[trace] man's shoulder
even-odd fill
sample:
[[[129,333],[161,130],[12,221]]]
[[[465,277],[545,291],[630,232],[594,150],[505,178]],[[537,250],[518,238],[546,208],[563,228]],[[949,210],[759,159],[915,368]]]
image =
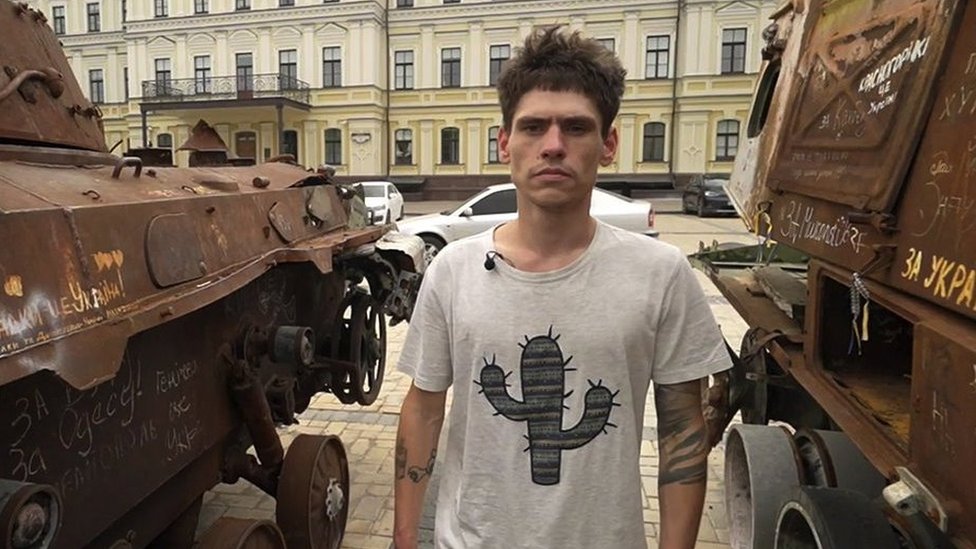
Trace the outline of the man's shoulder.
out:
[[[623,229],[607,224],[603,224],[607,235],[607,245],[610,250],[617,252],[617,256],[624,260],[643,262],[660,265],[662,262],[671,265],[684,258],[683,252],[676,246],[652,237]]]

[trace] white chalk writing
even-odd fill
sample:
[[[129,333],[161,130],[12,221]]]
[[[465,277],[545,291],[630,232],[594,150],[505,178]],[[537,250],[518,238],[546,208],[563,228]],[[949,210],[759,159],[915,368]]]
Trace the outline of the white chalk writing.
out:
[[[791,201],[789,207],[781,213],[780,218],[782,222],[779,229],[782,237],[794,243],[798,240],[808,240],[822,243],[833,248],[849,247],[856,253],[860,253],[863,246],[863,233],[849,221],[846,216],[841,216],[832,221],[824,221],[817,219],[815,209],[811,206]]]
[[[976,73],[976,52],[971,53],[968,61],[967,68],[965,74],[971,74]]]
[[[976,225],[976,199],[967,196],[944,193],[941,187],[937,181],[928,181],[924,187],[928,192],[926,198],[922,203],[922,207],[916,209],[916,214],[921,224],[919,229],[912,232],[913,236],[927,236],[934,230],[943,233],[947,225],[956,231],[955,236],[959,237],[970,232]],[[952,170],[946,164],[944,169]],[[956,241],[962,241],[958,237]]]
[[[95,446],[98,427],[111,420],[121,427],[128,427],[135,418],[137,398],[141,395],[141,369],[128,362],[112,380],[104,383],[89,391],[80,392],[70,387],[66,387],[67,404],[61,415],[58,427],[58,435],[63,449],[74,451],[79,457],[87,457]]]
[[[157,394],[164,394],[178,388],[194,377],[198,370],[198,366],[196,361],[190,361],[185,363],[177,364],[171,369],[156,371],[155,389]]]
[[[959,116],[976,114],[976,90],[972,87],[967,88],[966,84],[962,84],[957,91],[943,98],[943,108],[939,120],[953,119]]]
[[[916,40],[892,58],[861,79],[857,90],[862,93],[871,91],[885,83],[892,77],[908,66],[915,63],[925,57],[930,41],[930,37]]]
[[[869,114],[875,114],[879,113],[883,110],[895,103],[898,93],[896,92],[889,95],[880,101],[871,101],[870,103]]]

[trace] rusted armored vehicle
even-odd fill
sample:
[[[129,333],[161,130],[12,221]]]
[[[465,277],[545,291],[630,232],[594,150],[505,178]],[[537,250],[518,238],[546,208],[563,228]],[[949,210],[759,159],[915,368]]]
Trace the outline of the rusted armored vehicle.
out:
[[[760,242],[753,248],[708,247],[693,257],[750,326],[730,376],[728,421],[737,410],[743,420],[726,435],[726,502],[733,548],[799,548],[976,547],[976,256],[976,3],[952,0],[793,0],[782,5],[763,34],[763,69],[747,127],[748,135],[728,188],[743,221]]]
[[[200,546],[338,548],[344,531],[349,493],[348,466],[342,444],[336,436],[298,436],[284,452],[276,427],[293,423],[318,392],[331,391],[345,404],[367,404],[377,397],[383,378],[387,316],[394,322],[409,317],[423,267],[423,242],[365,222],[361,197],[324,176],[284,162],[244,167],[150,167],[137,158],[107,153],[98,108],[85,99],[43,14],[26,6],[0,0],[0,65],[0,450],[0,547],[7,549],[106,547],[188,547],[193,543],[203,494],[217,483],[246,479],[277,498],[276,521],[219,520]]]

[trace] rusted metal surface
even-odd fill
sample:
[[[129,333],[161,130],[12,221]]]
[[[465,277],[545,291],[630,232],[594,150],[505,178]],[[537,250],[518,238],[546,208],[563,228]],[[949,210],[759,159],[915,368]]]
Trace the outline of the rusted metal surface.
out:
[[[887,501],[925,501],[924,509],[940,509],[925,527],[902,520],[903,531],[916,542],[941,529],[959,547],[976,548],[976,476],[964,465],[976,460],[976,249],[976,66],[976,3],[952,1],[910,1],[824,0],[781,9],[765,35],[766,72],[780,64],[780,79],[770,101],[753,106],[753,118],[766,113],[765,126],[756,134],[750,120],[750,140],[738,162],[729,188],[748,227],[767,238],[768,250],[785,244],[810,256],[805,287],[805,312],[789,314],[776,304],[779,282],[767,280],[763,289],[750,269],[735,276],[730,271],[762,265],[769,257],[757,257],[754,265],[714,264],[705,269],[751,328],[732,378],[733,386],[752,375],[752,409],[743,418],[784,419],[798,426],[825,414],[891,483]],[[785,374],[777,381],[813,401],[800,406],[812,415],[775,409],[771,370]]]
[[[787,3],[772,17],[773,22],[763,33],[767,39],[763,54],[770,60],[764,65],[759,88],[750,115],[746,138],[736,157],[735,165],[728,186],[728,193],[749,230],[756,232],[766,232],[768,221],[760,214],[767,213],[771,192],[764,184],[771,166],[772,155],[787,134],[782,131],[790,104],[788,99],[802,83],[800,79],[788,77],[795,74],[802,54],[803,36],[813,20],[813,11],[805,0],[797,0]]]
[[[96,109],[68,104],[81,94],[72,76],[62,89],[52,71],[16,72],[4,69],[15,79],[0,83],[0,235],[0,432],[0,532],[15,532],[21,542],[47,538],[52,547],[190,547],[203,493],[220,481],[248,480],[295,508],[297,496],[279,491],[280,477],[306,479],[304,537],[310,546],[336,546],[343,533],[349,489],[348,469],[340,440],[329,437],[324,459],[284,457],[276,426],[293,423],[315,395],[326,390],[359,401],[374,398],[381,388],[386,314],[394,323],[410,317],[423,267],[423,242],[414,237],[388,237],[391,227],[366,226],[362,198],[324,175],[287,163],[229,167],[225,157],[215,166],[189,168],[151,167],[136,157],[121,158],[105,153]],[[0,47],[0,60],[67,68],[67,62],[38,12],[0,0],[0,27],[21,42]],[[283,546],[282,534],[273,523],[217,532],[223,542],[234,532],[237,546]],[[360,304],[347,324],[342,313],[353,297]],[[312,511],[329,508],[336,512],[325,522]],[[324,485],[316,475],[324,471],[332,473]]]
[[[976,338],[971,321],[951,317],[927,321],[916,326],[915,349],[911,403],[911,468],[927,481],[941,496],[949,515],[949,534],[960,539],[976,540],[976,474],[969,465],[976,454],[976,353]]]
[[[190,136],[184,144],[180,146],[177,150],[186,151],[221,151],[225,152],[229,150],[226,144],[216,131],[203,120],[199,120],[192,130]]]
[[[976,218],[976,32],[976,4],[969,2],[954,39],[954,47],[942,75],[928,123],[911,172],[898,216],[899,246],[887,282],[976,320]]]
[[[101,122],[101,112],[84,95],[44,14],[24,4],[5,1],[0,4],[0,27],[4,32],[4,38],[0,43],[0,110],[0,141],[12,140],[63,145],[102,152],[106,149]]]
[[[797,71],[804,81],[787,98],[791,109],[783,126],[791,138],[782,141],[774,156],[769,188],[786,190],[843,204],[857,210],[888,212],[895,203],[922,126],[925,110],[917,107],[930,104],[933,80],[937,74],[958,3],[938,0],[892,0],[880,5],[871,1],[828,0],[814,5],[816,20],[806,43]]]

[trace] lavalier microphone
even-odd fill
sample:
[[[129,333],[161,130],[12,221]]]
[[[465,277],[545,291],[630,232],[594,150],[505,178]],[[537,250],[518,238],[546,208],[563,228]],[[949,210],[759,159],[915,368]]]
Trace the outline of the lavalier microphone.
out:
[[[486,253],[486,258],[484,262],[484,267],[486,271],[490,271],[494,269],[496,265],[495,258],[497,257],[503,260],[505,259],[503,255],[496,251],[492,250]]]

